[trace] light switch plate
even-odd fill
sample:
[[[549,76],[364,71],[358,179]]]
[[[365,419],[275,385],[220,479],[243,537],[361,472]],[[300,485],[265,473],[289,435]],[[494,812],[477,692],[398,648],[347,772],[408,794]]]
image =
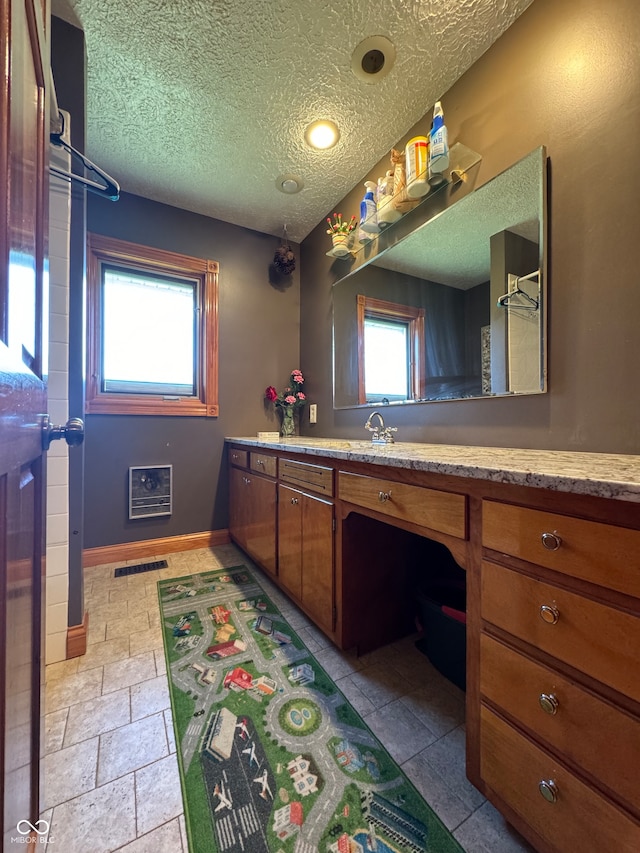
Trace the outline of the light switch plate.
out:
[[[317,404],[310,404],[309,409],[309,422],[314,425],[317,421]]]

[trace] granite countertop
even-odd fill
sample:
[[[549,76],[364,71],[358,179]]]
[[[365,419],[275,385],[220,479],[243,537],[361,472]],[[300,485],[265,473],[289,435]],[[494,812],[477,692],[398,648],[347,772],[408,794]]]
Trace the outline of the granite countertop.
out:
[[[534,450],[507,448],[400,442],[383,446],[374,444],[369,440],[357,440],[303,437],[293,437],[274,442],[264,441],[251,437],[227,437],[226,441],[242,445],[367,463],[528,486],[635,502],[640,502],[640,456],[584,452]]]

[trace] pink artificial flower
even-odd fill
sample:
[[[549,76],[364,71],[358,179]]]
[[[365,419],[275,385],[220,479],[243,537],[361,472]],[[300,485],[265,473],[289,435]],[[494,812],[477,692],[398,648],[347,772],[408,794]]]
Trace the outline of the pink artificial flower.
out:
[[[305,394],[301,392],[298,392],[296,395],[299,400],[305,400],[306,398]]]
[[[272,386],[268,386],[265,391],[265,397],[270,401],[275,401],[278,395],[276,389]]]
[[[292,377],[295,383],[301,384],[305,381],[304,380],[302,373],[298,370],[294,370],[292,373]]]
[[[289,395],[284,398],[284,402],[288,404],[289,405],[295,404],[296,400],[296,399],[293,395]]]

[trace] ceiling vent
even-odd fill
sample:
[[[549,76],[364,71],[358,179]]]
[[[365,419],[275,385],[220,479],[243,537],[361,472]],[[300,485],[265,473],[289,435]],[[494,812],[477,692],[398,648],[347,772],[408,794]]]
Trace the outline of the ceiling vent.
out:
[[[385,36],[377,35],[365,38],[354,50],[351,60],[351,70],[358,79],[369,84],[377,83],[390,72],[394,64],[396,56],[396,51],[392,42]]]

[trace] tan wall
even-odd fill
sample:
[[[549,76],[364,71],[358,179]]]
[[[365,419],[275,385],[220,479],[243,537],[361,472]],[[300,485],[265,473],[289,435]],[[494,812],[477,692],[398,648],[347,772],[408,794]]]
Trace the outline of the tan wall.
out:
[[[458,140],[484,155],[478,181],[482,184],[538,146],[545,145],[550,159],[548,269],[550,322],[548,395],[423,404],[389,411],[388,421],[399,427],[398,439],[447,443],[633,453],[640,453],[640,212],[640,8],[635,0],[536,0],[502,38],[442,97],[451,145]],[[367,415],[361,410],[333,411],[331,389],[331,280],[324,227],[322,222],[302,244],[301,365],[307,375],[309,396],[318,403],[318,426],[305,428],[310,435],[363,436],[362,426]],[[361,198],[360,183],[336,208],[356,212]],[[429,128],[427,116],[397,143]],[[369,175],[376,177],[387,169],[386,157]]]

